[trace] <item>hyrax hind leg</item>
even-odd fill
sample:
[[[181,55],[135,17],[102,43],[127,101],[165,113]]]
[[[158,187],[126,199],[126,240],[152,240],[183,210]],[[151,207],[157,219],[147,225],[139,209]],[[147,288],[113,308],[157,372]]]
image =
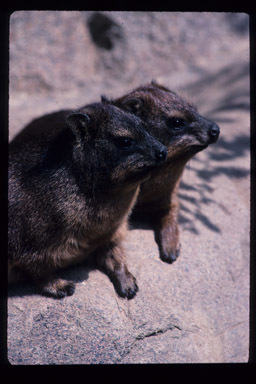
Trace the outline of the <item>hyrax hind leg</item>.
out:
[[[74,293],[75,289],[75,285],[73,282],[65,280],[52,276],[46,279],[41,279],[37,281],[37,284],[40,290],[41,294],[45,296],[49,296],[58,299],[60,299],[66,296],[70,296]]]
[[[49,258],[47,264],[44,257],[37,255],[36,259],[33,254],[31,257],[27,257],[23,262],[19,261],[15,267],[22,273],[31,279],[37,287],[39,291],[42,295],[48,296],[59,299],[73,294],[75,290],[75,285],[73,282],[61,279],[56,277],[54,271],[55,269]],[[13,266],[9,262],[8,270],[10,277],[10,283],[14,283],[18,280],[16,276],[12,274]]]
[[[124,297],[128,299],[132,299],[136,294],[138,288],[135,277],[129,272],[127,267],[125,263],[125,259],[123,250],[120,244],[114,241],[110,241],[107,246],[97,251],[96,261],[98,268],[107,274],[114,285],[115,289],[119,296]]]

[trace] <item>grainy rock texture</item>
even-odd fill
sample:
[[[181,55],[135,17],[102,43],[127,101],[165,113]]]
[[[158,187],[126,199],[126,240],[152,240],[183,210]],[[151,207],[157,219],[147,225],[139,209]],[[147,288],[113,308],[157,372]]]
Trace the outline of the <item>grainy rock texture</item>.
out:
[[[8,301],[8,359],[11,364],[86,364],[247,362],[249,346],[249,208],[250,163],[249,90],[249,55],[248,16],[243,14],[211,13],[189,13],[105,12],[101,14],[92,12],[20,11],[13,14],[10,21],[10,81],[9,140],[32,119],[45,113],[68,107],[74,108],[99,99],[101,94],[116,97],[153,78],[185,96],[197,105],[199,112],[216,121],[221,126],[221,135],[218,142],[195,156],[188,164],[181,183],[180,202],[181,255],[171,266],[160,260],[151,228],[132,227],[125,244],[129,269],[137,278],[139,291],[133,300],[127,301],[117,296],[107,276],[87,264],[65,270],[61,274],[76,282],[76,294],[61,300],[41,297],[29,283],[10,287]]]

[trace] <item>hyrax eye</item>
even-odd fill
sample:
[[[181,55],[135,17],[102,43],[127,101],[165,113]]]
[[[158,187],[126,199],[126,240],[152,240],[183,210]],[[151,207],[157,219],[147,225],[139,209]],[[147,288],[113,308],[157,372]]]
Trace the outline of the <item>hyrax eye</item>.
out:
[[[177,130],[181,129],[185,124],[185,120],[181,118],[172,117],[174,118],[169,118],[167,121],[167,123],[168,127],[173,128],[171,129]]]
[[[117,137],[119,138],[115,138],[115,143],[117,147],[121,149],[125,149],[129,148],[132,144],[133,140],[131,138],[125,137]]]

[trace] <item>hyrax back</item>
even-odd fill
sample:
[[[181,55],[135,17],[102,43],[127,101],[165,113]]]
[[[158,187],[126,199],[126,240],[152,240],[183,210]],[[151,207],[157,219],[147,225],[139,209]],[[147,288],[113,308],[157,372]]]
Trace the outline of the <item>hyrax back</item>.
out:
[[[138,288],[135,279],[127,269],[121,241],[125,235],[127,218],[135,201],[140,183],[148,177],[151,170],[163,163],[166,157],[166,148],[146,132],[143,122],[135,116],[114,106],[100,103],[94,103],[72,113],[65,111],[45,116],[32,122],[10,143],[9,160],[9,257],[10,273],[14,268],[22,271],[33,278],[41,288],[42,293],[55,297],[61,297],[74,293],[74,284],[54,277],[55,270],[81,261],[91,254],[96,261],[98,266],[107,273],[121,296],[131,298],[135,295]]]
[[[154,82],[138,88],[126,95],[115,100],[110,101],[103,97],[101,99],[107,103],[112,103],[117,106],[138,116],[147,123],[147,130],[163,144],[167,146],[168,150],[168,154],[167,161],[159,168],[152,172],[150,179],[144,182],[141,187],[136,206],[133,213],[138,216],[149,214],[153,220],[156,232],[156,238],[158,242],[160,251],[160,257],[167,262],[173,262],[179,254],[178,208],[179,204],[177,195],[181,176],[185,165],[188,160],[198,152],[206,148],[208,145],[217,141],[219,134],[219,128],[216,124],[200,115],[195,107],[178,95],[167,88]]]

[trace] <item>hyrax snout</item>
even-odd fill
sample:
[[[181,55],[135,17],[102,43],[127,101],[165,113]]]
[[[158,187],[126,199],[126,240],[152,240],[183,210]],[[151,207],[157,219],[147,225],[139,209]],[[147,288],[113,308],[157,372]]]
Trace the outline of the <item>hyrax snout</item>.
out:
[[[114,100],[109,100],[103,96],[102,101],[106,103],[110,103],[130,112],[139,117],[146,122],[148,132],[168,148],[168,152],[167,161],[160,167],[156,170],[152,171],[150,179],[146,181],[142,184],[137,202],[134,209],[133,217],[150,217],[155,227],[156,237],[159,247],[161,259],[170,263],[177,259],[179,252],[178,207],[179,207],[178,194],[179,183],[185,165],[188,160],[198,152],[206,148],[208,145],[216,142],[219,136],[220,130],[217,124],[207,119],[199,114],[196,108],[174,92],[165,87],[154,82],[138,88],[126,95]]]
[[[215,143],[218,139],[220,132],[219,126],[215,123],[201,116],[197,113],[192,121],[186,123],[186,127],[183,126],[184,132],[188,131],[188,134],[192,136],[191,143],[191,149],[193,152],[193,147],[195,148],[196,152],[204,149],[210,144]],[[197,148],[196,139],[199,143],[199,147]]]
[[[109,276],[120,296],[130,299],[135,295],[138,289],[135,277],[128,271],[122,244],[127,228],[127,219],[136,200],[140,183],[148,178],[153,169],[164,163],[167,156],[167,148],[145,130],[145,123],[134,115],[109,104],[94,103],[75,111],[60,111],[35,120],[26,127],[10,144],[9,157],[9,263],[10,278],[15,270],[25,273],[33,279],[40,288],[42,294],[58,298],[73,294],[75,287],[73,282],[60,279],[55,274],[56,270],[82,261],[91,255],[99,268]]]

